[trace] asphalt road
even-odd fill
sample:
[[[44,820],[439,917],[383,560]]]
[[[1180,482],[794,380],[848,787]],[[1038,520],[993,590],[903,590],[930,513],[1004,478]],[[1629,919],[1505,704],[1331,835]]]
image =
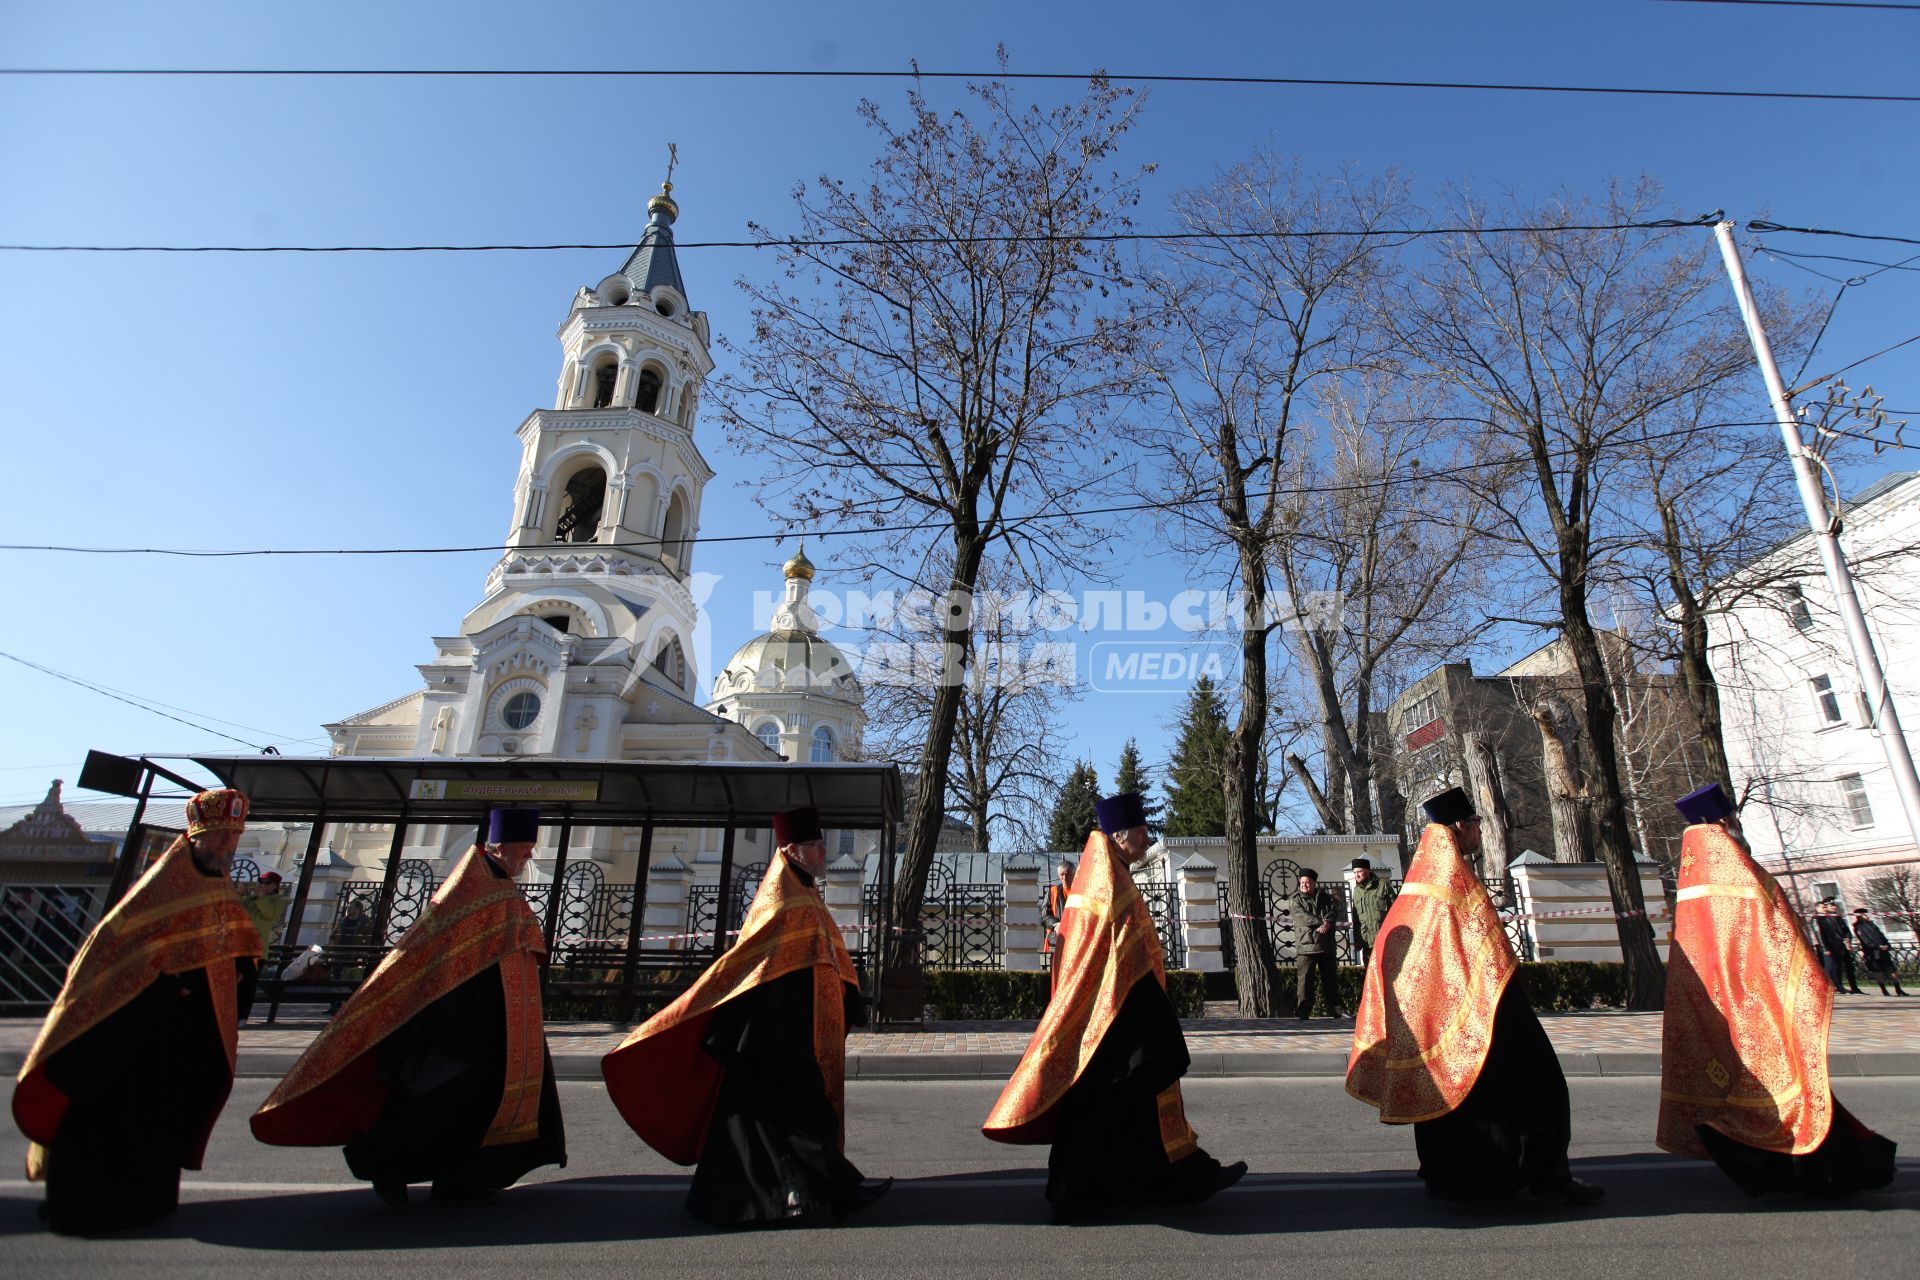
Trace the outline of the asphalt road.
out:
[[[1681,1280],[1685,1277],[1857,1275],[1878,1280],[1908,1274],[1920,1250],[1920,1160],[1907,1157],[1892,1189],[1842,1202],[1745,1198],[1712,1167],[1659,1154],[1651,1144],[1657,1079],[1574,1079],[1575,1171],[1607,1187],[1607,1200],[1592,1208],[1457,1209],[1427,1201],[1413,1176],[1412,1131],[1380,1125],[1331,1078],[1197,1080],[1187,1084],[1189,1118],[1216,1157],[1250,1161],[1250,1177],[1205,1207],[1091,1226],[1051,1227],[1042,1193],[1045,1150],[989,1144],[976,1129],[998,1090],[994,1082],[854,1082],[850,1087],[849,1153],[868,1174],[900,1178],[890,1197],[844,1228],[714,1233],[683,1214],[686,1174],[645,1149],[621,1124],[597,1083],[562,1084],[571,1159],[566,1170],[543,1170],[488,1206],[434,1206],[419,1188],[412,1208],[391,1213],[347,1175],[338,1152],[262,1148],[250,1139],[243,1120],[272,1082],[242,1079],[212,1143],[206,1173],[189,1176],[179,1215],[141,1235],[89,1242],[49,1236],[35,1220],[40,1190],[14,1177],[0,1180],[0,1276],[92,1280],[108,1270],[164,1277],[363,1277],[371,1271],[427,1280],[464,1280],[481,1272],[574,1279],[596,1275],[909,1277],[998,1275],[1207,1277],[1541,1277]],[[1920,1077],[1842,1081],[1841,1096],[1862,1119],[1920,1155]],[[0,1143],[0,1170],[18,1171],[25,1143],[10,1127]]]

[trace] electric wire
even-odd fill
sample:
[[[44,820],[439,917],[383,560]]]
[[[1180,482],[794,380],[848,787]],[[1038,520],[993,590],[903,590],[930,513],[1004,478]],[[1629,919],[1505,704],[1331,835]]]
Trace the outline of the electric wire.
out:
[[[0,657],[136,708],[256,750],[264,750],[267,744],[252,742],[154,707],[85,680],[44,666],[0,650]]]
[[[1920,102],[1920,96],[1899,94],[1535,83],[1126,72],[1100,70],[1019,72],[1001,69],[983,71],[859,68],[455,68],[253,67],[249,68],[175,67],[3,67],[0,76],[33,77],[372,79],[382,78],[615,79],[964,80],[976,82],[1054,82],[1304,88],[1349,88],[1608,96],[1906,103]]]
[[[151,555],[184,558],[236,558],[334,556],[368,557],[494,553],[523,549],[509,544],[420,547],[328,548],[249,548],[213,549],[87,546],[66,544],[0,544],[0,552],[49,553],[96,555]],[[1521,452],[1436,470],[1413,466],[1402,473],[1362,482],[1271,487],[1248,494],[1251,499],[1270,501],[1288,497],[1345,492],[1371,492],[1401,484],[1439,482],[1474,473],[1532,462],[1532,452]],[[682,545],[780,542],[792,537],[815,539],[878,536],[945,529],[949,523],[943,519],[903,524],[844,528],[808,527],[780,533],[704,535],[670,540]],[[1193,496],[1085,508],[1045,510],[1003,517],[1001,523],[1009,528],[1056,520],[1074,520],[1093,516],[1176,510],[1217,502],[1214,495]],[[1712,430],[1779,426],[1773,418],[1755,420],[1704,423],[1636,436],[1621,445],[1642,445]],[[545,554],[571,550],[582,556],[611,551],[652,551],[668,540],[647,539],[635,542],[535,544]],[[1582,453],[1578,446],[1547,451],[1549,457],[1562,458]]]

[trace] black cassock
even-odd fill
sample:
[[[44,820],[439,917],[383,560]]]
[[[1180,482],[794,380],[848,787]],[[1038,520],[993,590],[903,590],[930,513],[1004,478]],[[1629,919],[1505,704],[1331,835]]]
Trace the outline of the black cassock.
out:
[[[377,1070],[388,1092],[374,1127],[345,1147],[346,1162],[355,1177],[378,1183],[432,1182],[437,1191],[458,1195],[483,1193],[507,1187],[536,1167],[566,1164],[565,1137],[551,1056],[544,1050],[538,1136],[516,1144],[480,1145],[500,1106],[505,1084],[506,1010],[498,965],[489,967],[422,1010],[380,1044]]]
[[[47,1156],[45,1218],[51,1230],[65,1234],[91,1234],[150,1223],[176,1210],[181,1172],[210,1116],[224,1103],[232,1078],[204,969],[158,976],[139,995],[49,1058],[45,1078],[71,1100]],[[257,968],[253,959],[234,960],[238,981],[238,1015],[250,1011]]]
[[[1477,1081],[1459,1107],[1440,1118],[1414,1124],[1421,1175],[1433,1197],[1450,1200],[1506,1199],[1522,1187],[1551,1192],[1569,1183],[1570,1099],[1565,1078],[1551,1043],[1518,982],[1509,981],[1495,1012],[1491,1045]]]
[[[1160,1131],[1157,1097],[1182,1077],[1191,1063],[1176,1013],[1160,984],[1149,973],[1134,984],[1088,1065],[1060,1100],[1046,1193],[1058,1219],[1066,1221],[1098,1208],[1199,1203],[1224,1186],[1221,1164],[1201,1149],[1175,1163],[1169,1160]]]
[[[1741,1188],[1756,1196],[1772,1192],[1801,1192],[1810,1196],[1836,1196],[1888,1186],[1895,1176],[1896,1143],[1860,1125],[1834,1097],[1833,1116],[1827,1137],[1814,1151],[1802,1156],[1763,1150],[1741,1143],[1708,1126],[1696,1126],[1696,1131],[1716,1164]]]
[[[702,1048],[722,1067],[722,1080],[686,1205],[691,1214],[713,1225],[730,1226],[827,1216],[843,1216],[853,1206],[863,1175],[840,1151],[840,1121],[828,1097],[814,1049],[813,972],[808,967],[761,984],[717,1007],[709,1022]],[[849,1026],[864,1022],[864,1009],[854,988],[845,988]]]

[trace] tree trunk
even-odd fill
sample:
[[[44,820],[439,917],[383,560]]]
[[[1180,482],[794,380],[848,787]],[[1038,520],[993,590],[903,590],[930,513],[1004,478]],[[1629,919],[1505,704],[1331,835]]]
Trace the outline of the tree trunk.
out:
[[[967,676],[964,665],[970,653],[972,618],[970,613],[958,623],[948,614],[942,625],[947,662],[961,664],[960,670],[944,669],[932,700],[926,739],[920,757],[916,790],[908,812],[899,872],[893,891],[892,917],[895,928],[917,932],[895,933],[888,941],[888,966],[895,971],[916,968],[920,959],[920,940],[916,937],[927,883],[944,820],[949,761]],[[986,541],[971,531],[956,535],[956,554],[952,588],[970,595],[975,588]]]
[[[1476,810],[1481,818],[1481,856],[1483,881],[1505,877],[1514,855],[1511,842],[1511,818],[1500,779],[1498,758],[1492,747],[1481,735],[1469,733],[1463,736],[1462,749]]]
[[[1347,834],[1340,816],[1333,808],[1311,771],[1306,761],[1296,754],[1288,753],[1287,762],[1290,769],[1302,783],[1323,825],[1329,834]]]
[[[1564,863],[1584,863],[1594,861],[1591,831],[1589,798],[1569,749],[1568,736],[1573,730],[1571,713],[1558,698],[1549,696],[1532,714],[1539,729],[1543,758],[1545,787],[1549,800],[1555,860]]]
[[[1224,778],[1226,869],[1235,910],[1232,924],[1239,1014],[1249,1017],[1272,1017],[1288,1012],[1277,977],[1272,935],[1258,881],[1257,820],[1258,781],[1267,708],[1267,644],[1265,570],[1257,550],[1241,544],[1241,569],[1247,589],[1246,613],[1241,630],[1241,692],[1238,718],[1228,740],[1228,760]]]
[[[1562,632],[1575,660],[1583,684],[1586,740],[1599,790],[1594,826],[1600,860],[1605,864],[1628,985],[1628,1008],[1656,1010],[1664,1006],[1665,971],[1646,912],[1638,871],[1626,838],[1627,825],[1615,742],[1615,713],[1611,687],[1600,647],[1587,612],[1584,590],[1590,567],[1583,545],[1570,545],[1572,529],[1562,535],[1559,592]]]
[[[1717,683],[1709,659],[1710,635],[1705,613],[1687,578],[1683,546],[1677,515],[1671,501],[1659,504],[1669,579],[1679,617],[1679,671],[1703,755],[1707,780],[1720,782],[1731,790],[1731,773],[1728,763]]]
[[[1361,680],[1356,689],[1352,724],[1348,734],[1352,751],[1345,768],[1349,784],[1351,821],[1348,830],[1353,833],[1371,833],[1379,830],[1373,800],[1373,765],[1370,690],[1367,681]]]

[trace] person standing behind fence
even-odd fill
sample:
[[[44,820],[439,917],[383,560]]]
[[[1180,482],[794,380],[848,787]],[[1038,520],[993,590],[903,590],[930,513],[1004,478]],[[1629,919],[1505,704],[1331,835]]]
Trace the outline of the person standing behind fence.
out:
[[[1341,1018],[1337,957],[1339,904],[1331,891],[1318,886],[1317,871],[1301,867],[1298,877],[1298,888],[1287,900],[1292,923],[1297,967],[1296,1014],[1301,1021],[1310,1018],[1317,986],[1322,992],[1329,1017]]]
[[[1367,967],[1346,1082],[1347,1093],[1378,1108],[1383,1124],[1413,1123],[1421,1176],[1432,1199],[1488,1202],[1509,1200],[1522,1188],[1535,1197],[1577,1205],[1599,1200],[1603,1190],[1573,1176],[1569,1167],[1570,1095],[1557,1056],[1520,983],[1513,981],[1519,965],[1490,898],[1472,866],[1479,849],[1479,820],[1465,791],[1452,787],[1422,804],[1429,820],[1397,898],[1382,925],[1375,962]]]
[[[554,1073],[544,1036],[539,960],[546,950],[540,925],[515,882],[532,857],[538,836],[538,810],[494,809],[486,842],[471,849],[369,978],[351,997],[250,1120],[256,1138],[273,1146],[343,1146],[347,1167],[393,1209],[407,1204],[409,1183],[432,1182],[435,1199],[481,1200],[540,1166],[566,1164],[565,1136]]]
[[[1861,907],[1854,910],[1853,930],[1861,949],[1863,966],[1878,984],[1882,995],[1888,995],[1887,984],[1891,982],[1894,989],[1892,994],[1903,997],[1908,995],[1901,986],[1898,969],[1893,957],[1891,945],[1885,933],[1871,920],[1868,908]]]
[[[1073,865],[1064,859],[1058,864],[1056,881],[1048,886],[1043,907],[1043,931],[1042,953],[1047,955],[1051,983],[1057,987],[1058,973],[1057,959],[1067,900],[1071,893]]]
[[[985,1137],[1022,1146],[1052,1143],[1046,1192],[1056,1223],[1069,1223],[1112,1208],[1198,1204],[1235,1183],[1247,1171],[1244,1162],[1223,1166],[1202,1149],[1185,1117],[1179,1081],[1191,1064],[1180,1023],[1166,992],[1163,955],[1154,922],[1128,868],[1146,854],[1149,842],[1142,796],[1127,792],[1096,803],[1098,828],[1090,834],[1076,873],[1057,963],[1057,989],[1019,1064],[982,1127]]]
[[[1854,1120],[1832,1094],[1827,1059],[1833,988],[1819,970],[1783,891],[1751,855],[1730,798],[1716,782],[1674,802],[1690,825],[1683,832],[1663,1023],[1661,1099],[1656,1141],[1667,1152],[1711,1160],[1749,1194],[1798,1190],[1814,1195],[1832,1195],[1885,1186],[1895,1175],[1895,1145]]]
[[[1388,881],[1373,873],[1369,858],[1355,858],[1350,865],[1354,873],[1350,892],[1352,941],[1355,953],[1363,966],[1369,963],[1378,933],[1395,896],[1393,888]]]
[[[827,864],[820,815],[805,806],[774,815],[775,852],[733,945],[686,992],[636,1030],[601,1062],[610,1097],[627,1122],[647,1144],[677,1164],[698,1164],[686,1203],[689,1213],[718,1227],[841,1219],[881,1198],[892,1180],[868,1180],[844,1155],[845,1041],[849,1024],[866,1022],[857,971],[819,888]]]
[[[1836,992],[1865,995],[1858,985],[1858,974],[1851,951],[1852,936],[1836,899],[1828,898],[1819,904],[1815,918],[1815,925],[1821,947],[1823,967]]]
[[[250,1005],[261,951],[258,934],[227,876],[248,808],[247,798],[236,790],[203,791],[187,804],[188,827],[92,930],[69,968],[66,981],[19,1073],[11,1109],[22,1132],[30,1139],[26,1175],[48,1183],[42,1218],[59,1234],[92,1234],[150,1223],[176,1210],[181,1170],[201,1168],[209,1135],[232,1087],[239,1020]]]

